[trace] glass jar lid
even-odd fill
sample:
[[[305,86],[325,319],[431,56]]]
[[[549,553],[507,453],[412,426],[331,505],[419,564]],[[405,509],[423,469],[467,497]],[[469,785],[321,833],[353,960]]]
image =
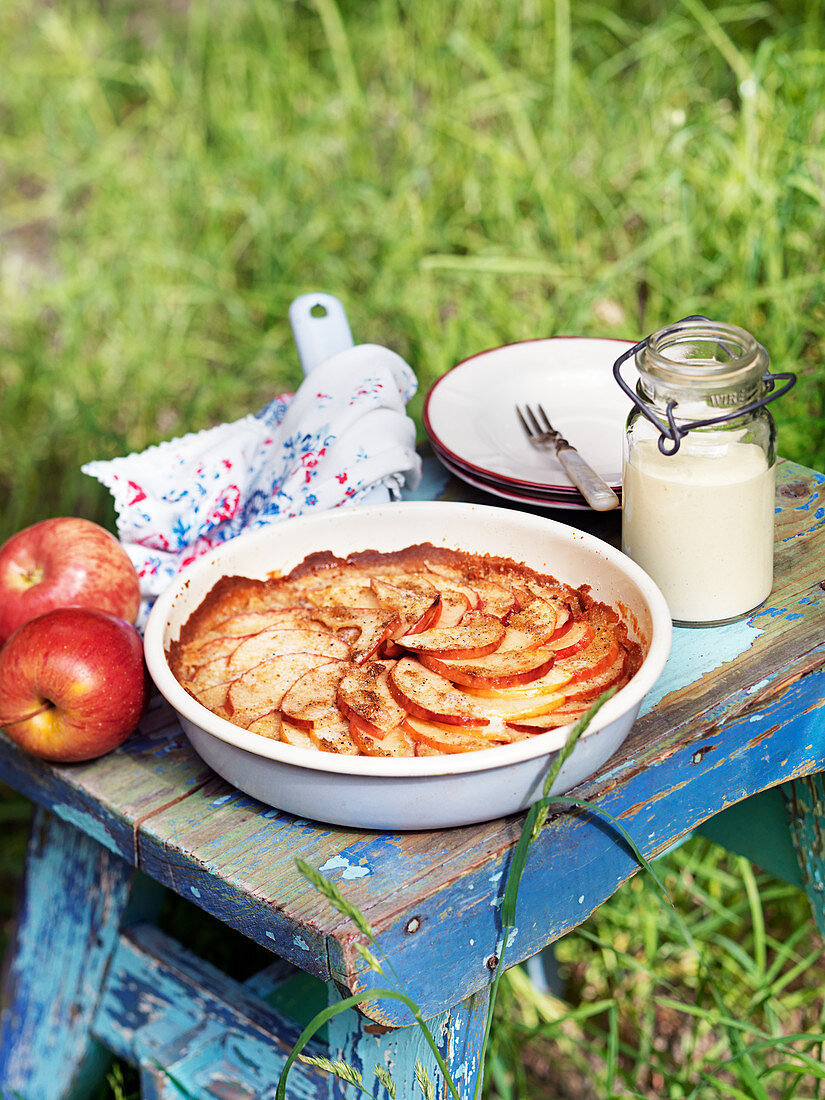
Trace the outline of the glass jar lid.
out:
[[[699,393],[712,393],[731,390],[731,404],[736,393],[753,396],[760,390],[769,361],[767,353],[751,334],[737,326],[697,320],[676,323],[651,335],[635,356],[637,369],[643,378],[648,377],[662,389],[689,390]]]
[[[664,454],[675,454],[682,439],[691,429],[709,427],[753,412],[786,393],[796,383],[796,375],[790,372],[770,374],[767,352],[752,335],[737,326],[714,322],[704,316],[694,315],[653,333],[621,355],[613,365],[614,378],[642,413],[660,431],[659,450]],[[688,404],[701,394],[711,406],[729,408],[727,413],[700,419],[677,421],[674,411],[681,400]],[[640,394],[633,391],[620,375],[621,365],[631,357],[635,359],[640,378]],[[664,420],[655,414],[644,399],[655,394],[666,404]],[[778,380],[785,380],[785,386],[775,389]]]

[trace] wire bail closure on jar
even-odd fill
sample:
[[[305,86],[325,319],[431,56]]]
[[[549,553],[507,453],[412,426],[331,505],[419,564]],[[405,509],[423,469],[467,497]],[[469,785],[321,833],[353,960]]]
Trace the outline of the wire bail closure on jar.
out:
[[[676,422],[673,411],[679,403],[671,399],[666,406],[667,425],[653,414],[643,400],[623,379],[620,372],[622,365],[646,346],[654,334],[651,334],[618,357],[613,365],[613,375],[620,387],[642,413],[659,431],[658,448],[663,455],[673,455],[679,450],[682,439],[692,428],[703,428],[733,420],[757,410],[787,393],[796,384],[797,376],[793,372],[771,373],[767,370],[762,379],[767,392],[758,400],[738,408],[732,412],[679,426]],[[700,321],[711,323],[709,318],[702,315],[689,315],[667,328],[672,329],[685,322]],[[786,383],[777,390],[775,384],[783,379]]]

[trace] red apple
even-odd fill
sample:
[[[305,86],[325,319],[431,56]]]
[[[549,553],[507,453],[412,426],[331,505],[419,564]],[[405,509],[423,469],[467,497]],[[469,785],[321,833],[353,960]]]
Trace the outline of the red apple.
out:
[[[108,613],[86,608],[58,608],[27,621],[14,632],[0,651],[0,724],[11,739],[33,755],[57,762],[74,762],[96,758],[121,744],[136,727],[148,698],[141,637],[132,625]]]
[[[42,521],[20,531],[0,547],[0,645],[19,626],[38,615],[57,607],[87,607],[109,612],[131,623],[135,622],[141,599],[137,572],[126,552],[114,536],[98,525],[82,518],[59,517]]]

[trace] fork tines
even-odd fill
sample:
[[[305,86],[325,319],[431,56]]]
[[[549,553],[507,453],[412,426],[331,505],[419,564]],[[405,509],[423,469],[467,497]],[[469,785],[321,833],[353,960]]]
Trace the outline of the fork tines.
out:
[[[537,404],[538,413],[544,425],[540,423],[530,405],[524,405],[524,414],[516,404],[516,412],[528,436],[533,437],[541,436],[549,434],[553,435],[557,434],[541,404]]]

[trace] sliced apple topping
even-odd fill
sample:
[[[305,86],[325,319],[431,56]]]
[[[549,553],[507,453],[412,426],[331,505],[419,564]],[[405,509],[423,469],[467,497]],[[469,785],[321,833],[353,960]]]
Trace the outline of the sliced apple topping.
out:
[[[568,700],[565,694],[560,691],[553,694],[530,696],[511,694],[497,698],[484,700],[485,710],[491,719],[500,719],[506,723],[510,720],[533,717],[549,713],[566,704]]]
[[[410,658],[401,658],[389,672],[389,688],[399,705],[407,712],[415,717],[454,725],[481,726],[490,724],[482,709],[469,697],[459,690],[453,683]]]
[[[454,627],[461,623],[468,611],[472,610],[472,606],[467,597],[460,592],[451,589],[440,592],[440,613],[438,619],[438,628],[449,628]]]
[[[572,673],[559,668],[554,664],[548,672],[538,678],[525,683],[508,685],[503,687],[475,686],[464,688],[468,693],[481,699],[511,698],[526,699],[547,694],[553,695],[563,691],[565,686],[572,678]]]
[[[575,680],[569,685],[565,693],[569,701],[589,702],[595,699],[604,691],[611,687],[622,685],[626,680],[627,654],[623,647],[619,646],[617,654],[612,663],[600,672],[581,679]]]
[[[618,654],[619,644],[615,631],[609,624],[600,624],[595,626],[591,625],[593,636],[589,644],[569,655],[557,658],[556,668],[571,673],[571,681],[581,680],[589,676],[597,676],[612,664]]]
[[[350,734],[353,740],[363,754],[369,756],[398,757],[410,757],[415,755],[415,744],[404,727],[397,727],[389,731],[380,738],[374,735],[365,724],[354,718],[350,718]]]
[[[321,588],[310,590],[305,595],[315,607],[325,607],[342,606],[352,608],[370,608],[374,609],[380,606],[377,597],[367,581],[362,579],[355,581],[343,581],[339,580]]]
[[[479,730],[456,726],[443,725],[409,716],[405,722],[405,728],[412,740],[429,748],[434,749],[441,753],[449,754],[486,749],[498,743],[496,740],[485,738]]]
[[[217,623],[214,628],[215,636],[248,636],[270,628],[306,627],[310,625],[310,619],[307,612],[303,608],[289,607],[285,608],[271,608],[266,610],[237,613]]]
[[[230,717],[231,715],[226,706],[228,687],[231,686],[226,683],[220,683],[193,693],[200,703],[217,714],[222,717]]]
[[[317,751],[317,746],[311,738],[307,730],[292,723],[282,718],[280,726],[280,740],[284,743],[300,748],[311,751]]]
[[[426,653],[448,659],[483,657],[497,650],[505,638],[505,626],[499,619],[481,612],[468,610],[458,625],[443,627],[439,625],[426,631],[409,634],[398,640],[401,647],[419,653]]]
[[[249,731],[276,741],[281,740],[282,724],[282,718],[279,710],[272,710],[250,722],[246,727]]]
[[[295,725],[312,730],[315,725],[327,723],[331,715],[339,715],[336,701],[339,684],[352,668],[348,661],[330,661],[310,669],[296,680],[282,698],[280,708],[283,717]]]
[[[388,678],[392,665],[387,662],[375,662],[369,665],[354,668],[341,680],[337,693],[337,705],[346,718],[355,720],[364,727],[375,737],[380,738],[403,723],[407,712],[400,706],[390,688]]]
[[[625,627],[614,610],[591,600],[586,587],[575,590],[504,559],[475,557],[428,546],[382,555],[369,550],[342,561],[326,551],[311,556],[290,575],[258,582],[243,578],[224,578],[185,626],[181,641],[172,647],[171,665],[183,686],[213,712],[261,736],[307,750],[390,758],[477,751],[536,735],[574,722],[605,689],[624,687],[639,665],[640,647],[629,642]]]
[[[180,667],[183,674],[187,679],[194,679],[199,669],[208,665],[218,666],[214,663],[227,658],[232,654],[244,638],[231,636],[225,637],[209,637],[199,644],[192,643],[181,648],[181,654]]]
[[[265,630],[241,642],[228,659],[227,665],[230,672],[236,674],[271,656],[293,653],[314,653],[331,658],[345,659],[349,657],[349,646],[334,635],[321,630],[304,630],[295,628]]]
[[[526,683],[543,676],[554,665],[555,653],[523,645],[524,635],[520,632],[506,630],[504,639],[498,650],[486,656],[468,660],[449,660],[424,653],[418,655],[420,662],[428,668],[457,684],[482,687],[503,686]]]
[[[392,632],[402,624],[397,612],[381,609],[353,608],[337,605],[319,608],[311,613],[313,617],[350,644],[350,658],[356,663],[361,664],[376,656],[383,643],[388,640]],[[351,631],[353,636],[351,640],[344,635]]]
[[[538,716],[521,719],[513,719],[506,722],[507,726],[518,732],[536,734],[571,724],[580,718],[587,711],[587,704],[577,707],[561,707],[555,710]]]
[[[254,665],[231,682],[227,692],[227,708],[234,720],[246,726],[246,717],[250,720],[280,706],[285,695],[299,679],[311,670],[325,664],[338,663],[322,655],[299,652],[274,655]]]
[[[219,684],[228,684],[234,677],[228,666],[228,658],[221,657],[197,667],[192,675],[181,679],[183,686],[192,694],[197,696],[206,689]]]
[[[431,583],[442,596],[461,597],[466,601],[468,607],[477,610],[481,610],[481,598],[476,590],[470,586],[461,572],[448,570],[439,565],[428,564],[428,570],[423,574],[425,579]]]
[[[571,619],[552,637],[544,644],[544,648],[553,650],[559,659],[570,656],[589,645],[594,636],[594,631],[590,622],[584,618]]]
[[[502,584],[492,580],[479,578],[474,578],[468,582],[470,586],[476,593],[480,602],[480,609],[489,614],[503,619],[517,608],[517,602],[512,591]]]
[[[439,593],[431,585],[419,583],[414,586],[401,587],[373,576],[370,583],[380,606],[397,614],[400,619],[400,626],[391,634],[395,640],[404,635],[424,631],[435,625],[440,614],[441,602]]]
[[[309,731],[309,737],[316,748],[324,752],[336,753],[348,755],[360,755],[359,749],[351,735],[349,723],[338,710],[326,712],[322,720],[315,721]]]
[[[506,620],[508,628],[521,630],[531,638],[530,645],[541,645],[550,640],[559,628],[559,619],[566,620],[566,611],[560,601],[550,601],[533,595],[516,611],[510,614]]]

